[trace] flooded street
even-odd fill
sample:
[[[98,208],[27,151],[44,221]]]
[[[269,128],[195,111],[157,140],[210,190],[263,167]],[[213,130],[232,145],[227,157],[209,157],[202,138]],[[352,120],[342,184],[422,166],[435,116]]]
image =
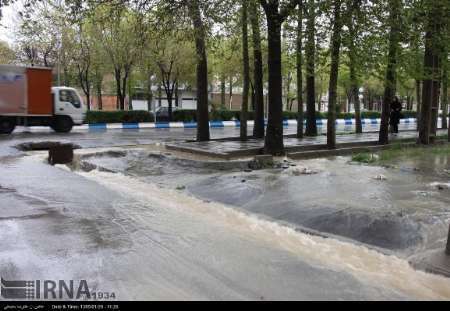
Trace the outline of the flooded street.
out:
[[[1,157],[0,176],[1,228],[0,275],[6,279],[84,279],[96,290],[115,292],[118,300],[291,300],[405,300],[450,299],[450,282],[448,278],[416,270],[409,262],[434,250],[444,249],[450,216],[450,189],[443,187],[450,182],[448,155],[398,159],[384,166],[372,166],[350,163],[349,157],[299,161],[277,158],[275,168],[256,170],[249,169],[250,159],[222,161],[168,152],[156,137],[154,142],[125,147],[129,141],[125,138],[123,146],[90,145],[89,141],[72,141],[84,147],[75,151],[75,163],[69,167],[61,165],[53,167],[46,164],[46,151],[23,152],[2,150],[8,155]]]
[[[419,158],[407,161],[400,159],[392,163],[390,167],[370,166],[351,163],[349,157],[288,162],[284,168],[253,171],[245,169],[247,162],[237,160],[225,167],[218,162],[213,161],[206,164],[200,161],[176,159],[171,153],[155,153],[135,150],[119,157],[109,157],[105,155],[89,158],[89,162],[111,171],[137,177],[142,180],[173,189],[180,187],[186,188],[187,192],[201,198],[222,203],[253,214],[257,214],[277,221],[286,222],[299,228],[328,233],[392,251],[399,255],[406,257],[422,251],[444,247],[450,216],[450,192],[448,188],[439,190],[436,185],[448,184],[450,177],[445,171],[448,167],[448,156],[438,156]],[[316,174],[297,174],[306,168]]]
[[[410,294],[421,296],[424,290],[401,285],[412,274],[414,284],[425,282],[431,275],[416,271],[407,262],[436,249],[444,249],[450,216],[450,191],[446,189],[439,190],[435,185],[449,183],[449,176],[444,172],[448,167],[448,156],[421,157],[408,161],[399,158],[387,167],[362,165],[350,162],[349,157],[284,162],[284,168],[253,171],[246,169],[248,162],[236,159],[233,163],[210,161],[181,160],[171,153],[142,150],[135,150],[130,152],[110,156],[106,153],[86,157],[86,161],[106,170],[110,176],[128,176],[137,183],[157,185],[160,190],[166,190],[178,194],[193,196],[206,201],[210,208],[222,210],[224,206],[238,215],[244,215],[254,222],[262,222],[270,227],[271,242],[317,263],[323,262],[327,265],[341,269],[370,282],[378,278],[388,286],[399,287]],[[428,284],[424,288],[433,287],[428,293],[433,295],[439,292],[445,297],[447,287],[450,283],[447,279],[441,279],[439,286]],[[308,174],[298,174],[306,169],[314,173]],[[218,206],[212,201],[224,204]],[[87,174],[95,175],[94,171]]]
[[[75,174],[64,168],[50,168],[39,160],[27,158],[9,162],[2,166],[0,181],[3,212],[1,232],[0,273],[6,279],[86,279],[92,288],[104,291],[114,291],[119,300],[170,299],[221,299],[249,299],[253,300],[278,299],[394,299],[415,298],[414,294],[358,279],[343,269],[333,269],[321,263],[306,259],[286,244],[273,243],[277,230],[253,218],[247,218],[215,204],[205,203],[199,200],[118,174],[96,172]],[[9,176],[17,173],[26,178],[18,182]],[[435,298],[444,296],[436,293]]]

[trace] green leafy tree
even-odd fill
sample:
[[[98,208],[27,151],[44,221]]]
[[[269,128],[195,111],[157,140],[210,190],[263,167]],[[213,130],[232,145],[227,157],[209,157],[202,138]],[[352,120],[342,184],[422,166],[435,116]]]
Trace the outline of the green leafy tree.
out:
[[[0,41],[0,64],[9,64],[13,63],[16,59],[16,55],[14,51],[15,50],[12,50],[6,42]]]
[[[95,26],[101,43],[112,65],[116,84],[116,89],[118,100],[118,107],[121,111],[125,109],[125,99],[128,82],[133,66],[137,61],[140,56],[146,36],[146,27],[145,23],[146,19],[139,13],[124,6],[114,6],[100,5],[95,10]]]

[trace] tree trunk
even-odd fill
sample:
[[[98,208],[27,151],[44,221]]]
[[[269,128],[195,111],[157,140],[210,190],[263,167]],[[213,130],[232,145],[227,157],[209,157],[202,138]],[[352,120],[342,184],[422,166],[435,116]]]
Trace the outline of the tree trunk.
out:
[[[97,80],[96,85],[97,99],[97,103],[98,107],[97,108],[98,110],[102,110],[103,109],[102,92],[102,83],[98,81]]]
[[[304,127],[303,94],[303,84],[302,65],[303,61],[302,54],[302,43],[303,21],[303,11],[302,0],[301,1],[300,6],[298,9],[297,24],[296,53],[297,53],[296,57],[297,81],[297,103],[298,107],[297,122],[297,138],[303,138]]]
[[[432,103],[431,126],[431,131],[430,129],[432,142],[434,142],[435,139],[437,135],[437,126],[439,114],[439,103],[441,84],[440,86],[441,80],[441,75],[440,77],[441,72],[440,67],[440,59],[438,55],[436,55],[435,60],[435,77],[433,80]]]
[[[357,79],[353,76],[352,88],[352,95],[355,112],[355,127],[356,133],[362,133],[363,131],[362,127],[361,114],[361,106],[359,96],[359,88],[357,83]],[[349,74],[352,75],[352,74],[353,73]]]
[[[259,11],[259,7],[255,1],[251,1],[251,12],[250,17],[252,28],[253,53],[254,55],[254,119],[253,138],[263,138],[265,133],[264,116],[264,105],[263,82],[263,63],[262,58],[261,37],[260,32]]]
[[[120,110],[124,110],[122,98],[123,96],[122,97],[121,79],[121,70],[119,69],[115,69],[116,90],[117,100],[117,109]]]
[[[170,123],[172,120],[173,101],[173,92],[166,92],[167,99],[168,105],[168,119]]]
[[[164,87],[167,99],[168,107],[168,117],[170,123],[172,121],[173,107],[174,87],[174,86],[176,82],[171,83],[170,80],[166,80],[168,81],[164,81]],[[171,75],[167,76],[170,77],[170,76]]]
[[[161,107],[162,105],[162,88],[161,81],[158,86],[158,107]]]
[[[229,85],[229,109],[232,110],[232,106],[233,90],[233,78],[234,77],[230,76]]]
[[[241,141],[247,141],[247,121],[248,107],[249,89],[250,73],[249,62],[248,39],[248,23],[247,0],[242,0],[242,21],[241,19],[242,27],[242,45],[243,67],[243,94],[240,119],[240,137]]]
[[[419,131],[419,142],[422,144],[430,144],[431,126],[432,108],[433,86],[433,82],[432,77],[434,69],[434,64],[435,58],[433,54],[432,47],[432,35],[429,30],[426,34],[425,39],[426,47],[425,45],[424,66],[424,73],[426,77],[423,81],[422,90],[422,98],[421,113]]]
[[[333,3],[334,7],[333,11],[334,19],[330,51],[331,49],[331,60],[329,86],[328,118],[327,129],[327,147],[330,149],[336,149],[336,112],[337,90],[337,86],[339,70],[340,47],[341,43],[341,30],[342,26],[341,19],[341,0],[334,0]]]
[[[305,49],[306,65],[306,86],[307,114],[306,112],[307,119],[305,135],[308,136],[317,136],[316,114],[315,101],[315,0],[308,0],[308,6],[307,10],[308,14],[306,29],[307,35],[307,41]]]
[[[251,109],[254,113],[255,109],[255,93],[254,86],[251,82],[250,85],[250,95],[251,105]]]
[[[147,75],[147,107],[148,111],[152,111],[153,91],[152,93],[153,82],[152,79],[153,73],[151,72],[150,71]]]
[[[285,99],[286,103],[285,110],[290,110],[289,107],[289,97],[290,89],[292,78],[292,74],[290,71],[287,73],[286,82],[286,90]]]
[[[357,34],[354,26],[351,21],[349,25],[350,38],[349,47],[349,59],[350,79],[350,83],[352,92],[352,96],[355,112],[355,127],[356,133],[362,133],[361,109],[360,105],[359,94],[359,88],[357,74],[357,59],[355,42]],[[358,8],[354,7],[353,12]]]
[[[128,91],[128,110],[133,110],[132,105],[133,90],[132,89],[131,84],[132,82],[130,77],[126,83]]]
[[[122,88],[120,100],[121,110],[125,110],[125,103],[126,95],[128,74],[127,71],[125,71],[123,79],[122,78],[122,83],[121,88]]]
[[[209,126],[208,103],[208,68],[206,50],[205,42],[206,36],[199,5],[199,0],[191,0],[189,3],[189,13],[192,20],[195,34],[195,40],[197,59],[197,137],[197,141],[209,141],[210,137]]]
[[[268,37],[268,67],[269,75],[268,92],[269,102],[268,113],[268,123],[266,133],[264,149],[265,153],[275,155],[281,155],[284,153],[283,134],[282,105],[282,85],[281,62],[281,27],[282,21],[278,11],[278,1],[270,2],[264,9],[267,17]]]
[[[89,75],[90,68],[89,63],[87,66],[79,65],[77,65],[78,74],[79,82],[84,93],[86,97],[86,105],[88,112],[90,109],[90,101],[91,95],[90,97],[91,91],[91,83]]]
[[[444,57],[443,60],[443,64],[442,85],[442,94],[441,98],[442,108],[443,113],[442,116],[442,126],[443,130],[448,128],[448,123],[447,119],[448,115],[448,62]]]
[[[425,40],[424,71],[425,78],[423,82],[422,97],[421,122],[419,132],[419,143],[424,144],[428,144],[433,141],[436,134],[436,125],[438,112],[439,86],[441,75],[439,64],[440,49],[439,49],[441,37],[441,27],[440,22],[443,8],[438,3],[432,4],[427,15],[427,20]]]
[[[179,93],[178,80],[177,82],[176,80],[174,89],[175,103],[175,107],[178,108],[179,108]]]
[[[418,79],[416,79],[416,120],[417,130],[418,132],[420,127],[421,109],[421,81]]]
[[[396,73],[400,31],[399,24],[402,1],[400,0],[389,0],[389,7],[390,11],[389,18],[390,31],[389,38],[389,47],[387,65],[385,83],[385,87],[383,99],[380,130],[379,135],[379,144],[389,144],[389,129],[390,105],[395,95],[396,89]]]
[[[120,68],[116,68],[115,71],[116,86],[118,103],[118,109],[121,110],[125,110],[125,98],[126,94],[127,82],[129,71],[129,69],[124,69],[123,76],[122,75],[122,69]]]
[[[225,100],[226,86],[225,77],[222,73],[221,78],[221,109],[224,109],[226,102],[225,104],[226,98]]]

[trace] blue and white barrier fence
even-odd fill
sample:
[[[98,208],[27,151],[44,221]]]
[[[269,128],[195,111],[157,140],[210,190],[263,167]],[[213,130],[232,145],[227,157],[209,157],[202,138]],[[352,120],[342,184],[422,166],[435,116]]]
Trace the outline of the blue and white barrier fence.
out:
[[[105,123],[91,124],[87,124],[79,126],[75,126],[73,130],[99,130],[122,129],[158,129],[181,128],[197,128],[197,122],[162,122],[160,123],[113,123],[109,124]],[[210,128],[218,128],[231,127],[240,128],[240,121],[210,121]],[[336,125],[341,125],[350,126],[355,125],[355,119],[336,119]],[[381,123],[381,119],[361,119],[363,125],[377,125]],[[297,120],[284,120],[283,123],[284,127],[297,126]],[[416,123],[416,118],[413,118],[400,119],[400,124],[411,124]],[[327,123],[327,119],[316,119],[317,126],[325,126]],[[251,127],[254,125],[254,121],[250,120],[247,124]]]
[[[110,123],[86,124],[72,127],[74,131],[95,131],[118,130],[129,130],[152,129],[185,129],[190,128],[192,129],[197,127],[197,122],[165,122],[163,123]],[[210,121],[210,128],[228,128],[232,127],[236,128],[240,127],[240,121]],[[355,126],[355,119],[336,119],[336,125],[341,126]],[[362,119],[363,126],[376,126],[381,123],[381,119]],[[38,126],[36,127],[32,127],[26,128],[26,131],[34,132],[47,131],[51,131],[49,127]],[[297,126],[297,120],[284,120],[283,124],[285,128]],[[416,119],[413,118],[400,119],[400,124],[404,125],[409,124],[416,124]],[[316,121],[318,127],[323,127],[327,125],[327,119],[317,119]],[[255,121],[251,120],[247,122],[249,127],[253,127]],[[438,127],[441,123],[441,118],[439,118]]]

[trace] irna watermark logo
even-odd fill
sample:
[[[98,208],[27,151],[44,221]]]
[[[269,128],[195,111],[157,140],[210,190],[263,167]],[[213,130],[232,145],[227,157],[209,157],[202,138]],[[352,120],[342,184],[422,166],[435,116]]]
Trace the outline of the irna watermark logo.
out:
[[[1,277],[1,296],[3,299],[20,300],[38,300],[42,299],[46,300],[63,299],[82,300],[115,299],[115,292],[101,292],[91,290],[86,280],[81,280],[77,281],[71,280],[6,280]]]

